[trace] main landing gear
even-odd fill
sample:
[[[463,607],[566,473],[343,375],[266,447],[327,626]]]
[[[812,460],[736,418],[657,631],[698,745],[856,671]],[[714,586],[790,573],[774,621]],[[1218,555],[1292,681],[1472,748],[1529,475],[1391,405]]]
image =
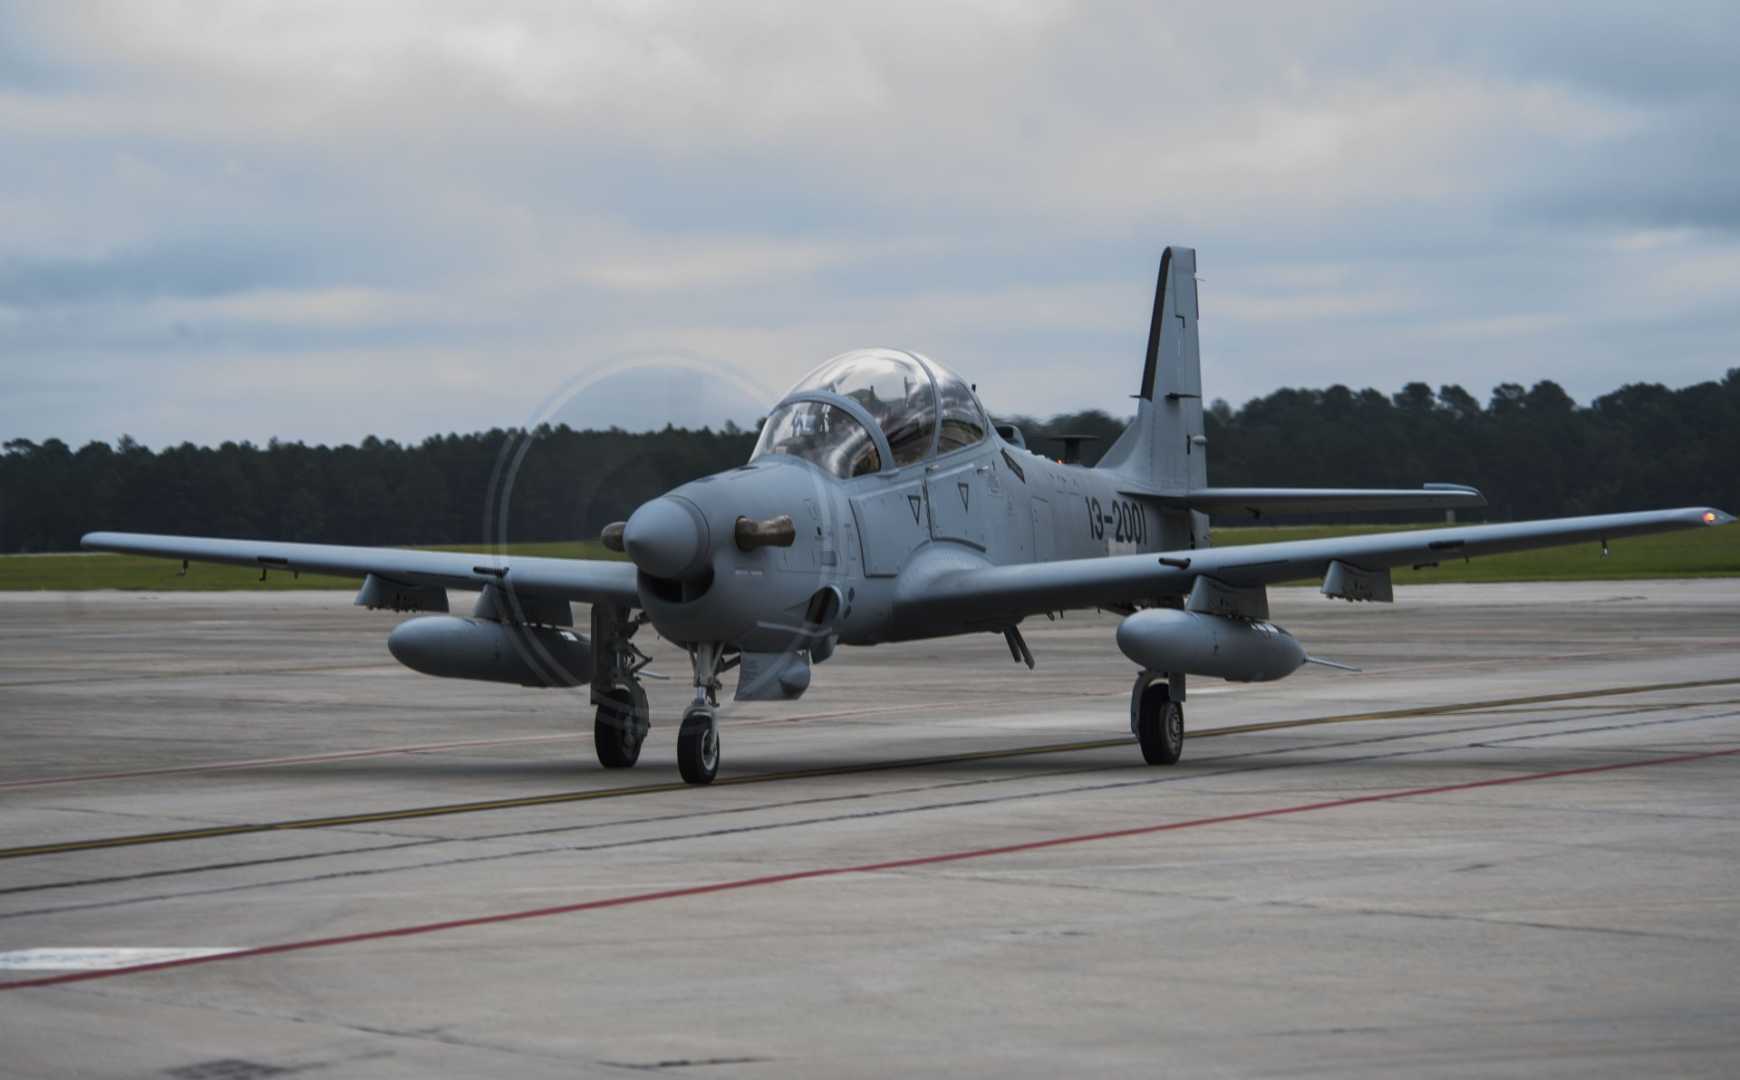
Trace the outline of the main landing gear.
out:
[[[646,693],[638,676],[652,659],[629,640],[645,620],[633,618],[628,609],[594,605],[591,622],[594,663],[591,700],[597,706],[594,725],[595,749],[600,764],[609,770],[634,766],[650,727],[650,712]]]
[[[1174,676],[1170,680],[1164,675],[1145,671],[1139,675],[1132,690],[1131,707],[1131,728],[1137,739],[1146,762],[1151,765],[1171,765],[1177,763],[1181,756],[1185,734],[1183,713],[1184,681],[1182,676]]]
[[[594,728],[596,754],[600,763],[605,768],[627,768],[635,764],[650,726],[650,712],[646,693],[638,679],[597,692],[594,696],[598,702]]]

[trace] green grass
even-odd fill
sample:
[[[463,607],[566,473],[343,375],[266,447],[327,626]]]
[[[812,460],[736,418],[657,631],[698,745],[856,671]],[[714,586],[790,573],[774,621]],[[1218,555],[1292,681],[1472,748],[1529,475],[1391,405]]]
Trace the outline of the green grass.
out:
[[[1724,527],[1695,529],[1615,540],[1610,545],[1610,555],[1603,558],[1598,543],[1591,541],[1565,546],[1462,560],[1445,559],[1438,567],[1419,570],[1396,568],[1392,577],[1397,584],[1453,582],[1507,582],[1717,577],[1740,576],[1740,525]],[[1216,547],[1439,527],[1435,525],[1377,526],[1373,525],[1215,528],[1212,537]],[[1315,578],[1298,584],[1318,584]]]
[[[1614,541],[1609,558],[1602,558],[1596,542],[1468,560],[1446,560],[1438,568],[1394,571],[1397,584],[1444,582],[1489,582],[1720,577],[1740,576],[1740,526],[1690,530]],[[262,584],[258,570],[196,563],[181,577],[179,563],[170,560],[106,554],[74,553],[0,556],[0,591],[117,589],[151,591],[354,589],[357,580],[271,571]],[[1406,526],[1230,527],[1214,529],[1214,543],[1223,546],[1394,531]],[[594,540],[513,544],[507,546],[509,554],[580,558],[619,558]],[[427,550],[479,551],[482,545],[446,545]]]

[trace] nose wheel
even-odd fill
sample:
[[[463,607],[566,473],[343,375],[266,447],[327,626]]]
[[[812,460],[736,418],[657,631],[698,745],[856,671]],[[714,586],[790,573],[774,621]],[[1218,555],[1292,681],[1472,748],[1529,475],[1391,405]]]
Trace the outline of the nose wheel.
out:
[[[720,687],[719,674],[727,665],[725,661],[726,646],[721,642],[696,643],[689,648],[694,678],[694,701],[685,712],[678,736],[678,767],[683,780],[692,785],[708,785],[716,778],[720,757],[720,739],[718,727],[717,703]]]
[[[716,711],[711,706],[699,704],[690,707],[685,713],[679,732],[677,751],[679,771],[685,782],[696,785],[710,784],[716,778],[720,756],[720,743]]]

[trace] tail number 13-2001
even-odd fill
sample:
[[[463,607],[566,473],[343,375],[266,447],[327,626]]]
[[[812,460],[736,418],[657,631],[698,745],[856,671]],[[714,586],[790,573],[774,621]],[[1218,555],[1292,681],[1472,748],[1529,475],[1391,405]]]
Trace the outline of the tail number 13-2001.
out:
[[[1099,499],[1090,497],[1086,500],[1091,534],[1095,540],[1104,540],[1110,527],[1113,542],[1141,544],[1146,540],[1146,526],[1145,517],[1140,506],[1133,502],[1118,500],[1111,500],[1112,513],[1106,513]]]

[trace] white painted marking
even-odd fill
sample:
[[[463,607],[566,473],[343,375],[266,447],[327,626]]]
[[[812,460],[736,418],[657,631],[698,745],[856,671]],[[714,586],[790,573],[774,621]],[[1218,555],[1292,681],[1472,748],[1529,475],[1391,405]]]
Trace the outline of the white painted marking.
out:
[[[242,951],[235,947],[71,947],[25,949],[0,952],[0,971],[71,971],[111,969],[139,964],[208,957]]]

